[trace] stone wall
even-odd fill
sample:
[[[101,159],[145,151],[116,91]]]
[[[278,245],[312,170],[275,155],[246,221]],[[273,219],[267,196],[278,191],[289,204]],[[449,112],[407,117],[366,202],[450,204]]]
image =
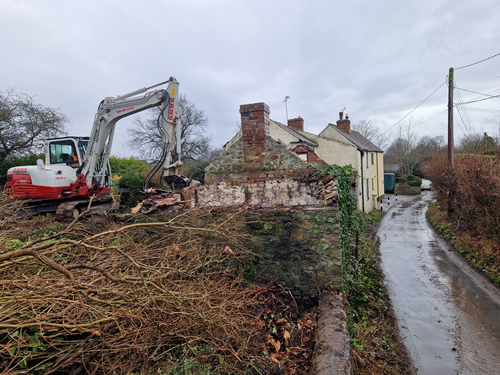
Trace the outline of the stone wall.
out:
[[[395,194],[404,195],[416,195],[421,194],[421,187],[419,186],[412,186],[405,184],[401,184],[403,185],[396,185],[395,190]]]
[[[244,161],[244,144],[241,138],[225,150],[223,154],[209,165],[205,170],[206,174],[205,181],[210,183],[212,175],[242,173],[284,170],[282,171],[299,170],[304,170],[308,168],[308,165],[302,161],[299,157],[289,151],[286,146],[276,141],[269,137],[266,137],[264,143],[265,149],[261,151],[255,152],[253,156],[258,158],[261,164],[259,169],[249,169]]]
[[[316,181],[310,177],[311,170],[291,171],[262,172],[216,175],[205,176],[206,185],[199,187],[197,194],[199,206],[222,206],[231,207],[245,205],[258,205],[265,208],[278,207],[309,206],[317,206],[318,204],[315,194]]]
[[[334,209],[322,209],[320,210],[311,210],[289,211],[285,210],[250,213],[246,214],[247,232],[258,238],[250,244],[255,256],[253,264],[255,268],[251,275],[246,275],[252,280],[256,277],[261,281],[283,281],[292,292],[295,298],[303,300],[316,300],[323,292],[342,289],[341,253],[340,244],[338,211]]]
[[[193,204],[203,207],[218,207],[242,209],[254,208],[255,220],[250,220],[247,225],[248,232],[260,240],[252,244],[256,255],[255,266],[258,274],[268,281],[273,280],[282,281],[302,298],[316,298],[324,290],[340,290],[342,282],[341,261],[339,239],[336,183],[331,182],[327,189],[313,176],[313,168],[288,149],[286,145],[269,137],[269,107],[264,103],[240,105],[241,123],[241,137],[231,142],[222,154],[205,169],[205,185],[197,188],[186,188],[184,196],[186,200],[191,199]],[[292,121],[297,128],[303,126],[303,120],[299,118]]]

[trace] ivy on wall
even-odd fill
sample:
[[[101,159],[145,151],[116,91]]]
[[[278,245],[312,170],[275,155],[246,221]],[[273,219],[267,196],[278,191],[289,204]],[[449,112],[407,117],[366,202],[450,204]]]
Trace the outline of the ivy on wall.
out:
[[[349,274],[349,268],[350,258],[353,253],[353,242],[352,238],[355,227],[354,218],[353,214],[356,208],[356,198],[351,192],[352,179],[354,174],[352,166],[322,165],[317,165],[316,177],[330,177],[337,178],[339,201],[340,238],[342,253],[342,269],[344,281],[343,286],[343,290],[346,294],[350,283],[346,279]]]

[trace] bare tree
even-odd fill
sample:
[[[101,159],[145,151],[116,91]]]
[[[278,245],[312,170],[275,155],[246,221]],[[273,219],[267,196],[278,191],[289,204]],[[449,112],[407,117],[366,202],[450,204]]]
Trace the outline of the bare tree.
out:
[[[67,118],[56,109],[38,104],[34,102],[32,97],[27,94],[18,93],[14,90],[10,90],[4,93],[0,93],[0,162],[11,156],[23,156],[32,153],[35,145],[43,140],[66,133],[66,128]]]
[[[424,175],[424,168],[425,164],[445,150],[445,141],[444,136],[428,137],[430,136],[423,136],[418,142],[415,146],[411,152],[412,154],[412,159],[414,159],[416,163],[413,169],[413,173],[419,175]]]
[[[390,133],[381,133],[378,127],[371,122],[363,119],[358,121],[353,124],[353,129],[360,133],[378,147],[383,149],[387,146],[390,139]]]
[[[399,164],[402,174],[413,174],[414,167],[417,165],[418,161],[413,151],[416,146],[416,134],[411,131],[411,125],[409,122],[407,126],[401,125],[394,131],[394,140],[386,152],[384,157],[388,160]]]
[[[490,136],[485,132],[482,134],[479,132],[475,133],[471,133],[464,135],[460,141],[459,145],[459,149],[463,152],[468,153],[482,153],[488,150],[495,150],[499,144],[496,139]]]
[[[207,125],[208,120],[203,110],[197,108],[186,96],[181,94],[178,102],[181,121],[181,135],[183,158],[189,158],[196,159],[211,152],[210,142],[210,138],[204,135],[204,131]],[[146,119],[138,118],[134,120],[134,127],[127,129],[129,137],[127,144],[131,149],[139,151],[141,157],[147,160],[157,160],[163,149],[163,144],[161,128],[158,124],[158,118],[161,110],[157,107],[152,110],[152,115]]]

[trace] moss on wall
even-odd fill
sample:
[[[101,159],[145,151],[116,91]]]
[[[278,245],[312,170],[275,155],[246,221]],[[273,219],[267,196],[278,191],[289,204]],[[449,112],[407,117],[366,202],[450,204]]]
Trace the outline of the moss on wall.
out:
[[[255,237],[250,246],[255,254],[254,265],[246,275],[250,280],[273,281],[283,282],[289,287],[296,298],[303,299],[315,299],[323,292],[329,290],[341,290],[342,285],[341,257],[338,210],[273,211],[253,213],[246,216],[246,231]]]

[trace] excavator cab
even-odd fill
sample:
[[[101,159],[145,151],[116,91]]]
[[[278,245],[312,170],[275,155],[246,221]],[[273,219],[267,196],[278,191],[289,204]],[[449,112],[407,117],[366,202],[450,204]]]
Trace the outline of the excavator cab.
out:
[[[81,164],[85,153],[88,142],[88,137],[65,137],[63,138],[56,138],[47,140],[46,160],[46,164],[59,164],[63,163],[74,168],[78,168]]]

